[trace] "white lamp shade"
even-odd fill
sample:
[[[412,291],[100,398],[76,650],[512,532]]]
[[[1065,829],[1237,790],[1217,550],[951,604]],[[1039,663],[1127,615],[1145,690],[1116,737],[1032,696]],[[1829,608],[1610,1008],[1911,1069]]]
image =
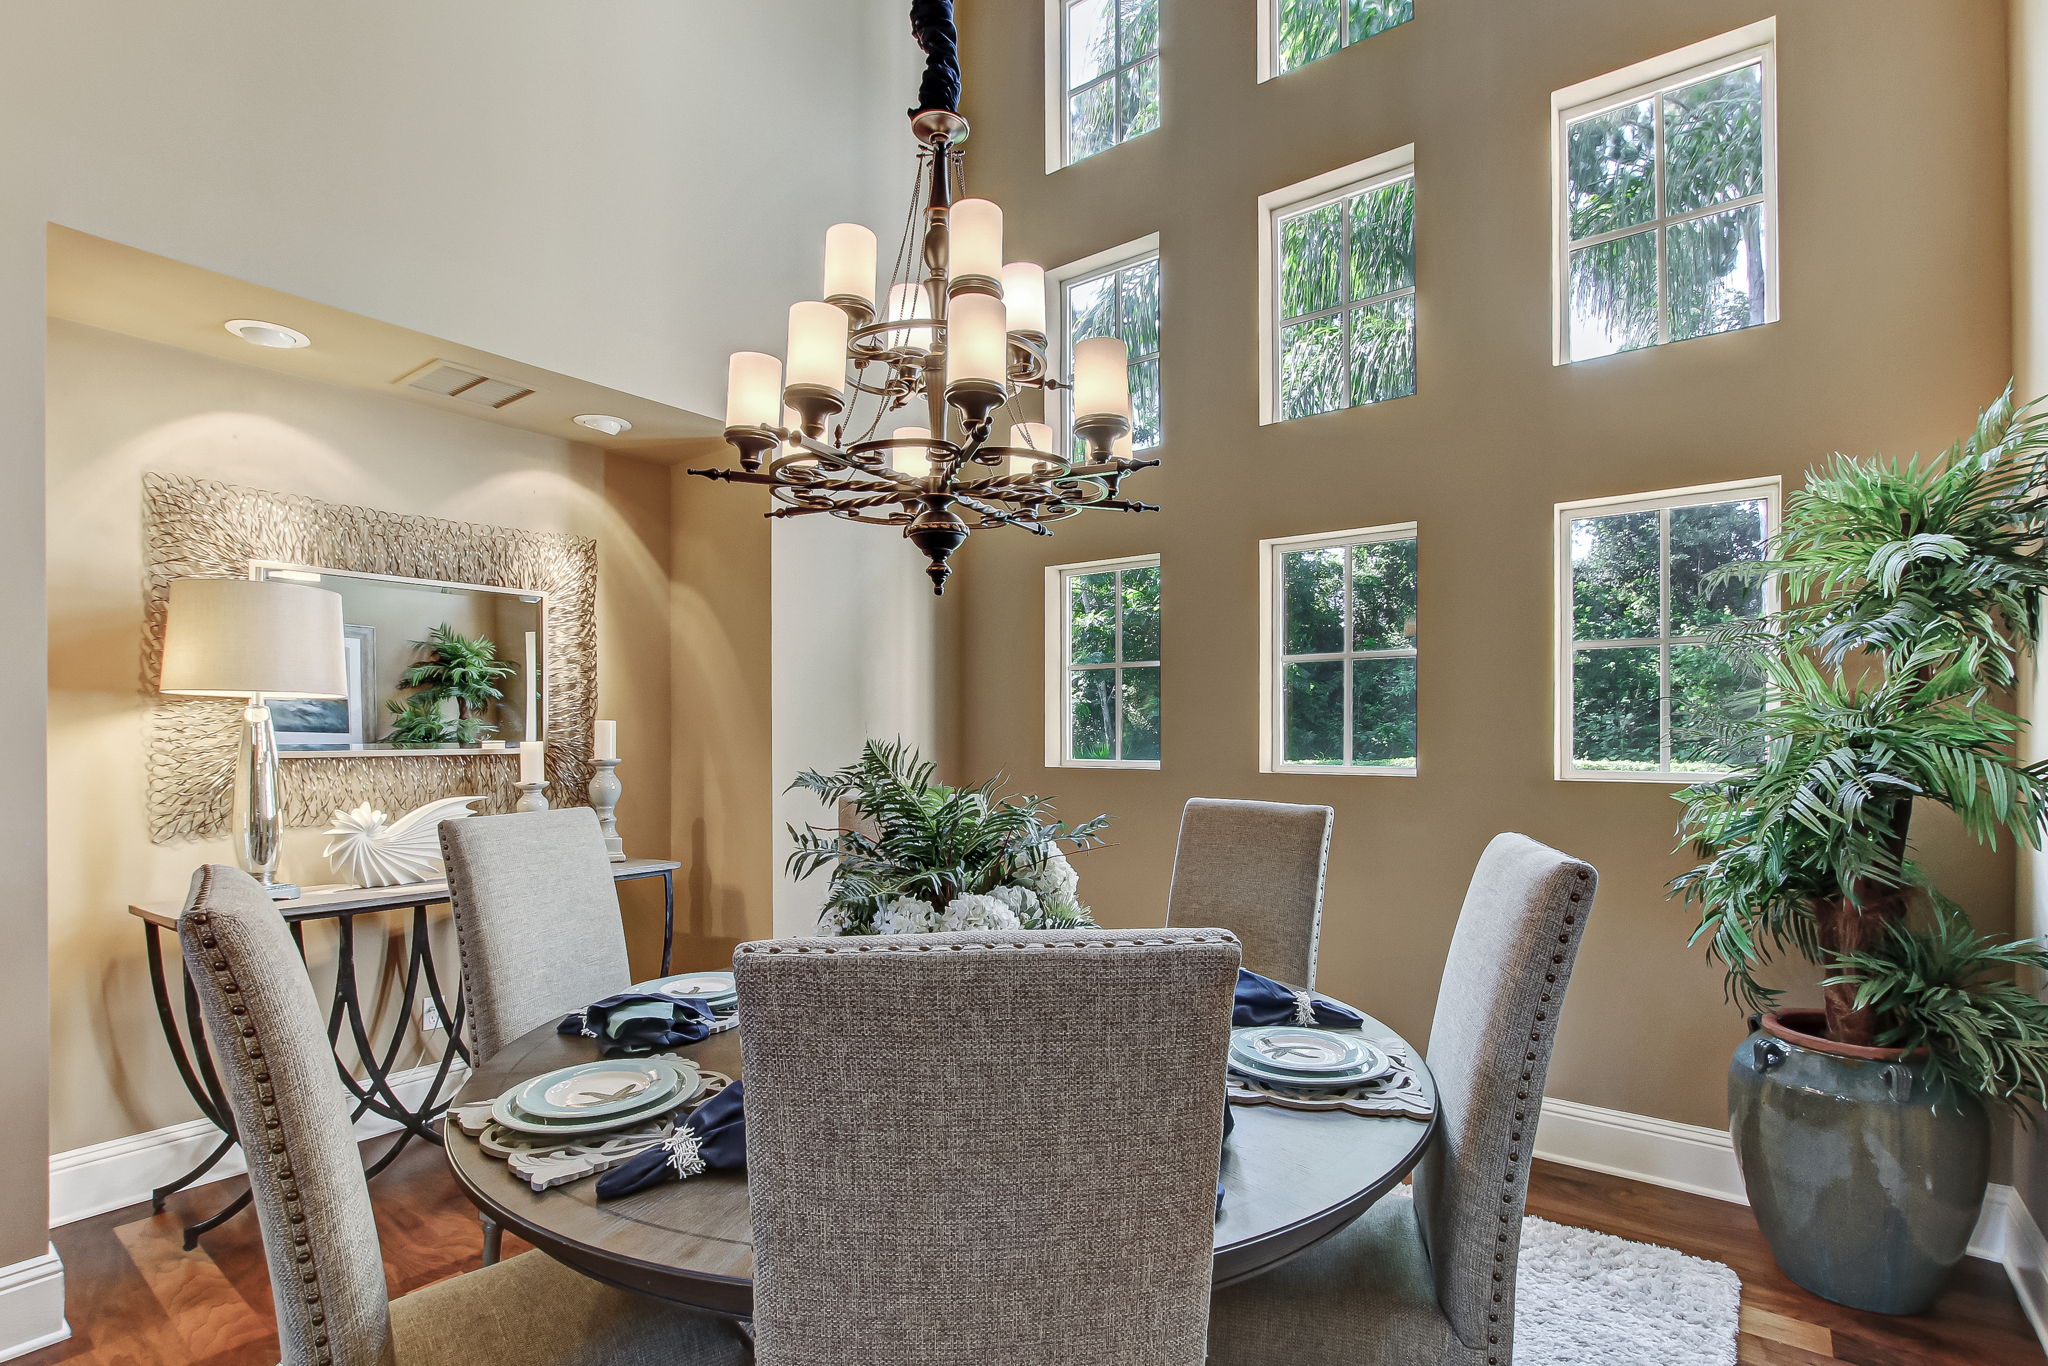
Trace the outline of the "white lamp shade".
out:
[[[1037,454],[1010,454],[1007,458],[1007,473],[1011,475],[1030,475],[1040,463],[1053,461],[1053,429],[1045,422],[1021,421],[1012,424],[1006,444],[1013,449],[1024,448]]]
[[[1005,309],[1002,300],[990,295],[969,293],[954,298],[949,312],[947,336],[946,377],[949,385],[962,380],[979,380],[1002,384],[1007,378],[1008,346]]]
[[[792,305],[789,312],[788,350],[786,380],[788,387],[809,386],[839,392],[845,388],[849,323],[847,315],[834,305],[818,301],[802,301]]]
[[[847,296],[859,298],[871,305],[875,302],[877,251],[876,235],[869,229],[859,224],[843,223],[829,227],[826,237],[824,292],[827,299]]]
[[[730,356],[726,423],[727,427],[762,427],[774,425],[781,408],[781,363],[776,357],[763,352],[735,352]]]
[[[164,693],[201,696],[248,697],[259,695],[335,700],[347,697],[342,598],[332,590],[277,580],[193,578],[170,583],[159,689]]]
[[[1002,294],[1008,317],[1009,330],[1045,336],[1047,314],[1044,268],[1033,263],[1015,262],[1004,265],[1002,276]]]
[[[908,447],[890,448],[889,457],[891,466],[897,473],[916,478],[925,478],[930,472],[930,461],[928,448]],[[927,441],[931,435],[929,427],[911,425],[897,428],[891,435],[898,438],[913,438]]]
[[[1123,340],[1110,337],[1094,337],[1082,341],[1075,346],[1073,408],[1077,417],[1114,415],[1130,418],[1131,408],[1127,369],[1127,347]]]
[[[1002,210],[995,202],[986,199],[968,198],[953,204],[949,219],[949,272],[952,277],[974,276],[1000,280],[1003,265],[1002,248],[1003,227]]]

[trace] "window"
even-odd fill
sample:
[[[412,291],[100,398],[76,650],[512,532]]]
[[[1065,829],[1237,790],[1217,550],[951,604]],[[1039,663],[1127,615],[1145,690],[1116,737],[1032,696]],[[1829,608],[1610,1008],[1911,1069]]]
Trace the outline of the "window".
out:
[[[1753,580],[1714,583],[1708,576],[1727,563],[1762,559],[1776,526],[1779,481],[1773,479],[1558,506],[1559,655],[1558,777],[1684,782],[1725,770],[1709,764],[1701,746],[1715,719],[1754,706],[1756,681],[1745,678],[1708,635],[1720,623],[1760,616],[1772,606],[1767,585]]]
[[[1058,126],[1048,145],[1062,153],[1049,170],[1072,164],[1160,126],[1158,34],[1158,0],[1048,0],[1056,9],[1057,34],[1048,33],[1057,43],[1061,61],[1047,65],[1063,74],[1049,110]]]
[[[1558,362],[1577,361],[1759,325],[1777,317],[1774,61],[1768,22],[1552,96],[1556,121]]]
[[[1047,574],[1048,660],[1048,766],[1158,768],[1161,754],[1161,569],[1158,555],[1048,568]]]
[[[1415,183],[1412,147],[1261,197],[1265,422],[1284,421],[1411,395],[1416,389]]]
[[[1070,374],[1074,345],[1097,335],[1119,337],[1127,343],[1132,410],[1131,448],[1149,451],[1162,443],[1160,376],[1161,322],[1161,265],[1156,239],[1149,238],[1055,271],[1051,278],[1059,292],[1054,316],[1058,319],[1060,368]],[[1067,432],[1071,433],[1071,391],[1061,390],[1061,406]]]
[[[1414,775],[1417,770],[1417,537],[1414,523],[1262,542],[1262,612],[1268,667],[1261,687],[1265,727],[1262,769],[1270,772]]]
[[[1287,72],[1407,22],[1413,17],[1413,0],[1265,0],[1264,25],[1270,30],[1262,79]]]

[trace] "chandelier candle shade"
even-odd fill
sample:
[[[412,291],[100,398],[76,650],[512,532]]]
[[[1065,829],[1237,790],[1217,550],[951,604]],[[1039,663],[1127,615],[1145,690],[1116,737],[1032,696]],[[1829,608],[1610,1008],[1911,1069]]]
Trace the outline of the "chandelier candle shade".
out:
[[[738,469],[694,469],[692,475],[766,486],[775,504],[766,515],[781,518],[820,514],[897,529],[925,555],[935,592],[944,592],[952,554],[974,529],[1005,525],[1048,536],[1051,524],[1090,509],[1142,512],[1156,507],[1120,496],[1123,477],[1159,462],[1133,457],[1126,348],[1115,338],[1089,338],[1075,347],[1073,384],[1055,374],[1049,354],[1044,270],[1031,262],[1004,262],[1003,210],[989,199],[956,198],[968,125],[957,111],[961,84],[951,0],[912,0],[912,31],[928,59],[910,126],[920,148],[912,217],[886,280],[880,276],[877,237],[861,224],[835,224],[826,234],[821,298],[791,306],[786,355],[737,352],[730,365],[725,439],[738,453]],[[1050,396],[1072,387],[1077,450],[1059,454],[1053,429],[1007,410],[1029,390]],[[991,440],[998,412],[1008,419],[1010,446]]]

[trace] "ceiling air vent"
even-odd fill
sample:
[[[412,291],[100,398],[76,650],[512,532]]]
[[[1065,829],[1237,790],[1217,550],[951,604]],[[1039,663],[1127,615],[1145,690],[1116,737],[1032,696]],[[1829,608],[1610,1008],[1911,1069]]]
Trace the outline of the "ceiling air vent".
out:
[[[492,377],[437,359],[399,381],[411,388],[495,409],[501,409],[535,392],[532,388],[515,382]]]

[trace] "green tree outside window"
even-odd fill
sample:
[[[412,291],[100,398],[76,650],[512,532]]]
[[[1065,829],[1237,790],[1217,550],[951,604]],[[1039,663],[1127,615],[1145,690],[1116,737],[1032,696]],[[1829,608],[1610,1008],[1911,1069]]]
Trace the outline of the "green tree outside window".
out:
[[[1360,539],[1356,537],[1279,549],[1276,565],[1279,595],[1276,700],[1280,714],[1276,756],[1281,766],[1412,773],[1417,766],[1417,541],[1411,533]]]
[[[1161,756],[1161,572],[1157,562],[1069,572],[1063,575],[1065,627],[1065,756],[1071,760],[1086,762],[1158,762]]]

